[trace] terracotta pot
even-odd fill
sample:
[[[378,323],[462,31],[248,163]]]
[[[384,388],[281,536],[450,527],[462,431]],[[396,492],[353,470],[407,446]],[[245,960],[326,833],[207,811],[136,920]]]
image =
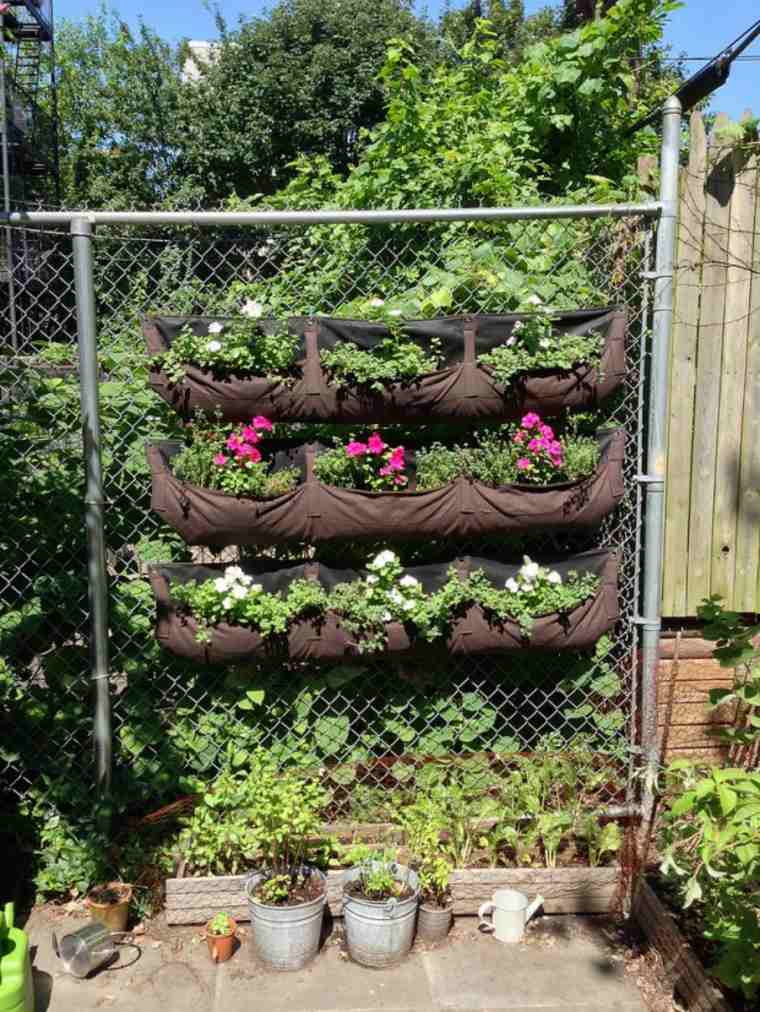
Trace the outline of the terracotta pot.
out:
[[[229,933],[225,935],[211,934],[210,927],[211,922],[209,921],[206,928],[206,939],[210,955],[213,962],[217,963],[226,961],[231,957],[236,936],[237,925],[234,919],[229,917],[232,927]]]
[[[96,888],[103,888],[112,889],[120,895],[117,902],[102,902],[92,898],[92,893],[85,899],[85,904],[93,919],[101,923],[113,932],[125,932],[128,918],[129,906],[132,896],[132,886],[119,882],[111,882]]]

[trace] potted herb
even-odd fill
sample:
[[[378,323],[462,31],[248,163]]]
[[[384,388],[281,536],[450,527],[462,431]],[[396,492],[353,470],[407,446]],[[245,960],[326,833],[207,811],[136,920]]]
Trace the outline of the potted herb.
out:
[[[206,938],[210,955],[214,962],[225,962],[231,957],[233,949],[237,926],[235,921],[227,912],[219,912],[207,923]]]
[[[121,882],[115,881],[96,886],[88,893],[85,904],[92,918],[106,926],[111,932],[124,932],[126,928],[130,903],[133,891],[132,886]]]
[[[413,941],[419,894],[419,879],[414,871],[397,863],[395,851],[391,849],[376,849],[363,844],[351,847],[346,856],[354,865],[344,875],[343,909],[345,932],[349,953],[354,961],[366,966],[379,968],[395,965],[408,954]]]
[[[278,771],[273,760],[263,750],[254,756],[250,777],[256,788],[247,809],[260,858],[260,869],[248,875],[246,886],[254,946],[261,959],[277,970],[299,970],[314,957],[318,951],[326,897],[326,875],[307,862],[310,847],[318,837],[321,825],[320,814],[327,796],[317,783],[292,770]]]
[[[453,918],[453,903],[449,887],[452,865],[442,855],[436,855],[423,861],[418,870],[421,894],[421,900],[418,914],[417,937],[428,942],[439,942],[445,939],[450,929]]]
[[[438,792],[418,796],[413,804],[400,813],[400,823],[404,827],[406,841],[419,881],[421,897],[417,923],[417,937],[427,942],[436,942],[444,940],[451,926],[453,915],[453,906],[449,886],[453,865],[445,854],[441,840],[443,832],[447,832],[449,839],[446,849],[449,857],[458,856],[466,863],[466,852],[470,851],[468,825],[470,821],[464,796],[454,783],[446,788],[446,797],[443,803]]]

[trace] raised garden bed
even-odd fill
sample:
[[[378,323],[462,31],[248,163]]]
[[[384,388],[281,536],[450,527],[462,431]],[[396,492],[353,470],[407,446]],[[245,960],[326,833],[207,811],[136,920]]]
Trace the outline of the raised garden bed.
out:
[[[543,911],[548,914],[605,913],[614,906],[620,883],[620,870],[617,866],[605,867],[466,869],[455,870],[452,874],[451,887],[455,915],[475,916],[481,904],[490,899],[497,888],[514,888],[533,896],[540,893],[544,898]],[[227,910],[236,921],[248,921],[249,915],[245,895],[245,876],[171,878],[166,880],[166,918],[169,925],[205,923],[219,909]],[[328,904],[333,916],[341,916],[343,871],[330,871],[328,875]]]
[[[296,659],[337,660],[360,653],[355,637],[348,633],[339,616],[329,610],[316,619],[305,618],[294,620],[284,636],[265,636],[254,628],[221,622],[209,628],[209,642],[198,642],[199,624],[193,616],[183,612],[171,595],[171,583],[193,581],[200,584],[223,575],[224,565],[159,564],[151,567],[150,579],[157,602],[156,636],[161,645],[178,655],[203,664],[241,664],[255,657],[284,654]],[[564,614],[554,613],[536,617],[527,637],[517,623],[508,619],[497,621],[478,606],[467,607],[462,614],[452,616],[449,636],[436,641],[448,652],[458,654],[510,651],[527,648],[546,649],[581,649],[593,645],[618,619],[617,556],[605,550],[594,550],[553,565],[564,580],[571,571],[598,576],[598,589],[578,606]],[[335,570],[317,563],[280,564],[282,563],[242,563],[240,568],[256,580],[266,594],[282,590],[296,580],[313,579],[328,589],[339,583],[358,580],[366,575],[354,570]],[[462,579],[479,570],[498,588],[519,574],[520,567],[469,557],[453,564]],[[447,582],[452,563],[410,567],[405,571],[420,583],[425,594],[433,593]],[[406,625],[392,621],[385,624],[385,651],[407,652],[418,646]]]
[[[580,310],[554,317],[555,328],[562,333],[600,332],[604,341],[599,364],[579,363],[571,370],[543,370],[523,374],[506,386],[495,381],[490,368],[477,359],[510,341],[515,323],[530,318],[523,314],[463,316],[402,323],[403,336],[424,346],[434,339],[441,344],[443,367],[404,383],[389,383],[381,392],[359,387],[344,387],[334,384],[320,362],[320,352],[347,342],[370,351],[391,334],[384,324],[332,318],[293,317],[287,320],[288,333],[299,336],[299,355],[291,378],[245,375],[224,375],[190,365],[179,382],[171,382],[158,361],[150,368],[149,382],[152,389],[186,418],[198,409],[210,413],[219,411],[224,419],[238,423],[260,413],[275,421],[335,420],[350,421],[427,421],[433,418],[516,418],[531,410],[553,416],[568,408],[592,408],[618,388],[625,374],[626,311],[618,307]],[[158,356],[167,351],[180,331],[188,325],[195,334],[205,335],[214,319],[203,317],[154,316],[142,322],[149,356]],[[273,332],[277,321],[261,321],[261,326]]]
[[[720,991],[711,981],[696,954],[676,924],[673,917],[647,882],[642,879],[637,886],[632,905],[632,915],[651,945],[658,953],[669,975],[673,978],[675,991],[684,1002],[689,1012],[732,1012],[732,1008]]]
[[[298,467],[303,480],[294,491],[270,499],[258,500],[186,483],[172,473],[172,459],[183,447],[179,441],[165,441],[146,447],[152,478],[152,508],[189,543],[219,547],[230,545],[273,544],[289,539],[312,543],[336,538],[429,537],[470,537],[561,527],[585,527],[597,525],[616,506],[625,491],[622,471],[626,437],[622,430],[599,433],[600,461],[594,474],[581,480],[544,486],[524,483],[497,487],[463,477],[429,491],[366,491],[335,487],[316,480],[313,461],[321,448],[315,444],[284,449],[272,444],[274,467]]]

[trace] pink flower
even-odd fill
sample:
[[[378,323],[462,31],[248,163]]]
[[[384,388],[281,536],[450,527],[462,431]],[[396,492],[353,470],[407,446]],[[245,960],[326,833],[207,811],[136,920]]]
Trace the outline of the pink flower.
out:
[[[264,416],[255,416],[252,421],[252,423],[255,428],[271,432],[273,428],[272,422]]]
[[[260,451],[251,445],[243,444],[243,445],[238,452],[238,458],[246,459],[255,462],[259,462],[262,458]]]
[[[384,477],[392,474],[392,469],[389,464],[382,467],[379,471],[379,475]]]
[[[405,465],[405,452],[403,447],[397,447],[392,452],[388,460],[387,466],[392,470],[402,470]]]
[[[517,431],[513,437],[513,443],[520,445],[524,444],[525,437],[525,433],[521,431]]]
[[[538,437],[534,437],[529,441],[528,445],[528,449],[533,452],[538,452],[546,447],[543,439]]]
[[[522,417],[521,424],[524,428],[529,428],[536,427],[541,425],[541,418],[535,412],[531,412]]]
[[[541,434],[545,439],[550,440],[554,438],[554,430],[548,425],[544,424],[540,426],[540,430]]]
[[[230,450],[235,451],[239,450],[242,445],[242,441],[239,436],[235,434],[231,434],[228,438],[226,442],[226,447]]]
[[[260,434],[251,426],[245,426],[242,430],[242,436],[245,441],[252,444],[255,444],[259,442],[261,438]]]
[[[377,432],[371,434],[367,442],[367,451],[373,454],[380,454],[385,450],[387,446]]]
[[[532,465],[530,460],[526,458],[519,458],[517,462],[517,467],[519,470],[526,471],[531,469]]]
[[[404,485],[407,481],[406,477],[398,475],[394,479],[394,484],[399,485]]]
[[[213,459],[214,464],[218,466],[223,466],[227,463],[228,459],[224,454],[220,452],[215,455]]]
[[[367,452],[367,445],[357,441],[350,441],[346,447],[346,452],[349,457],[357,457]]]

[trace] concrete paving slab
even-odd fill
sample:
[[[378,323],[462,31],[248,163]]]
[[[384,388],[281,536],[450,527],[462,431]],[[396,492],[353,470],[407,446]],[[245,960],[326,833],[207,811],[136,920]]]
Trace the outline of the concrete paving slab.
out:
[[[273,973],[255,958],[246,926],[240,947],[228,964],[212,965],[200,928],[154,928],[140,940],[140,959],[131,966],[102,972],[82,982],[64,974],[50,944],[51,929],[65,935],[85,922],[80,918],[65,917],[59,912],[35,909],[26,927],[33,944],[37,1012],[121,1012],[223,1012],[239,1006],[261,1012],[522,1012],[641,1012],[645,1009],[636,987],[623,977],[622,961],[607,944],[599,929],[584,930],[581,919],[566,917],[544,918],[537,922],[522,945],[508,948],[477,932],[472,918],[458,921],[447,944],[434,948],[417,945],[408,959],[391,970],[369,970],[349,961],[337,930],[328,940],[316,961],[300,972],[284,974]]]

